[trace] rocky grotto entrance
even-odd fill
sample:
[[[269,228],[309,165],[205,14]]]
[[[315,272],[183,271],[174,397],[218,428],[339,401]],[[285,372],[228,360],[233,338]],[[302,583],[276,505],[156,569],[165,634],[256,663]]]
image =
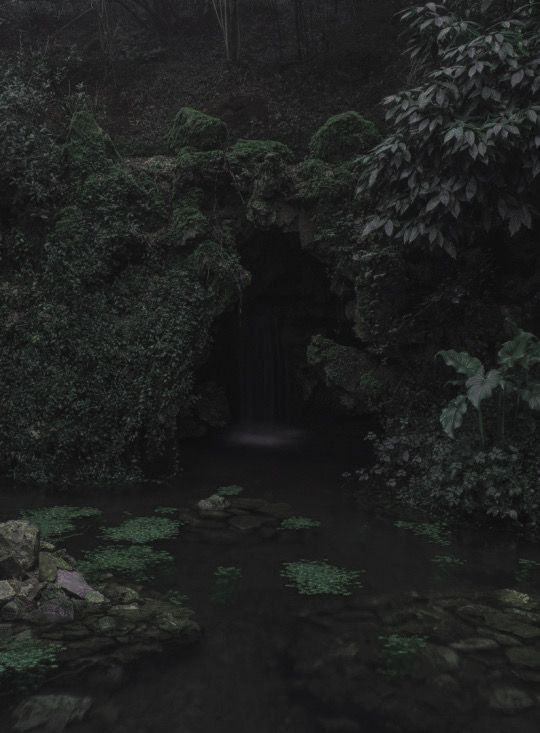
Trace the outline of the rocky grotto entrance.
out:
[[[330,291],[330,283],[324,266],[311,255],[302,250],[298,235],[275,230],[255,233],[241,248],[243,266],[251,273],[251,282],[234,310],[224,315],[216,324],[214,353],[208,365],[209,377],[224,389],[230,406],[232,423],[263,426],[298,423],[304,420],[310,409],[305,399],[309,375],[306,359],[306,350],[312,336],[318,333],[335,333],[339,322],[339,303]]]

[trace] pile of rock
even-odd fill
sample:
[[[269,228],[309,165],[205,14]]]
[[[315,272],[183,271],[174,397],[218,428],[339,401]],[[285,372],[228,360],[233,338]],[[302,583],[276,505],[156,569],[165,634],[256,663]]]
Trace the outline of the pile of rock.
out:
[[[513,590],[453,595],[420,595],[368,597],[358,602],[328,602],[328,607],[300,614],[294,629],[294,638],[287,649],[288,663],[293,675],[291,685],[312,712],[314,729],[339,733],[359,733],[366,730],[430,733],[434,730],[449,733],[534,733],[540,729],[540,598]]]
[[[192,611],[155,594],[145,593],[141,586],[129,587],[119,584],[111,578],[94,588],[75,568],[75,561],[64,550],[56,550],[53,545],[40,541],[39,530],[26,521],[9,521],[0,525],[0,648],[18,638],[49,640],[61,643],[63,648],[58,658],[59,666],[70,670],[130,662],[147,652],[162,651],[164,643],[190,644],[200,638],[200,628],[192,619]]]
[[[184,525],[183,537],[194,540],[223,541],[235,541],[246,536],[267,539],[277,535],[279,526],[283,520],[291,516],[292,510],[288,504],[279,502],[274,503],[262,499],[231,496],[224,497],[217,493],[207,498],[200,500],[196,506],[180,511],[180,518]]]

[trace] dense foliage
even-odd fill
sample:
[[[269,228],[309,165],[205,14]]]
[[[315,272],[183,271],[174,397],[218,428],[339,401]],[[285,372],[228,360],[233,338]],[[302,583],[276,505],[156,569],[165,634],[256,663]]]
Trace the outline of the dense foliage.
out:
[[[508,239],[533,224],[540,169],[540,30],[535,3],[527,4],[499,18],[488,13],[474,17],[459,3],[438,4],[431,2],[407,11],[403,16],[412,31],[412,54],[418,61],[418,86],[386,98],[390,135],[365,157],[359,190],[369,192],[377,208],[367,224],[363,233],[381,232],[405,245],[416,243],[443,248],[453,256],[477,238],[489,234],[493,238],[507,233]]]

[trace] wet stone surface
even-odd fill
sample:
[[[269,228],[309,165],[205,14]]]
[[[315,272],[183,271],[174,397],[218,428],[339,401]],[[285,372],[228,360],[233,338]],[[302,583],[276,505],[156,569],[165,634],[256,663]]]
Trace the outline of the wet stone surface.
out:
[[[509,590],[457,595],[410,595],[368,598],[357,604],[334,602],[322,609],[298,613],[286,659],[291,671],[291,686],[312,716],[315,731],[365,731],[398,731],[405,733],[430,733],[435,730],[447,733],[527,733],[540,730],[540,597]]]

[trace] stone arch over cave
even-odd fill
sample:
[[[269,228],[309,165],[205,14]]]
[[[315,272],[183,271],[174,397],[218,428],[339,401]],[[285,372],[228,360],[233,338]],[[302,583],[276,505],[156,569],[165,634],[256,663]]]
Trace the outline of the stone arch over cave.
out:
[[[310,377],[306,357],[306,350],[312,336],[318,333],[337,336],[343,321],[341,303],[331,291],[330,278],[325,266],[308,251],[302,248],[299,235],[275,228],[267,231],[254,231],[239,247],[243,265],[251,273],[251,283],[244,291],[240,302],[217,320],[214,327],[214,345],[212,354],[204,369],[204,377],[218,384],[226,394],[233,423],[268,424],[300,422],[309,415],[310,408],[306,401]]]

